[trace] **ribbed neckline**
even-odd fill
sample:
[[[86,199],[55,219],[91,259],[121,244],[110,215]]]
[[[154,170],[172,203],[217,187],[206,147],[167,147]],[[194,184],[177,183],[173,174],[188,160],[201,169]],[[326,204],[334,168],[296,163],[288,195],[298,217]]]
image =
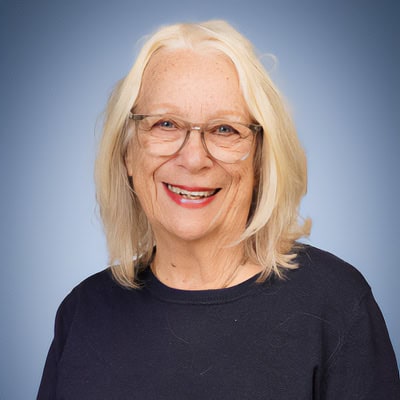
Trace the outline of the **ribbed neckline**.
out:
[[[149,291],[151,295],[163,301],[182,304],[197,304],[201,305],[208,304],[220,304],[235,301],[250,294],[256,287],[256,281],[259,276],[259,273],[239,284],[231,287],[220,289],[198,290],[183,290],[170,287],[161,282],[153,273],[150,268],[147,268],[141,277],[144,283],[144,289]]]

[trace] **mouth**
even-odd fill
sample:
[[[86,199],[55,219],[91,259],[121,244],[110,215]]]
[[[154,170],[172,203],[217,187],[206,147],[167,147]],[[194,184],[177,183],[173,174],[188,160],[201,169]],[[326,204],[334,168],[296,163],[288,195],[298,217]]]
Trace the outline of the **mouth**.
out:
[[[191,209],[198,209],[206,206],[216,198],[216,194],[222,189],[220,188],[213,188],[195,187],[179,186],[164,182],[164,187],[168,196],[177,204],[183,207]]]
[[[205,199],[215,195],[216,193],[220,191],[220,188],[214,189],[193,188],[192,190],[185,189],[182,187],[174,186],[170,184],[166,183],[168,190],[186,199],[190,200],[194,200]]]

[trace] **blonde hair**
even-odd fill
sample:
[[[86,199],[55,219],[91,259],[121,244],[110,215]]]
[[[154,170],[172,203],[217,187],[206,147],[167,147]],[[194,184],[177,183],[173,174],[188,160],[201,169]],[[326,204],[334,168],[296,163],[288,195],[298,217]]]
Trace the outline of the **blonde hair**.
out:
[[[155,244],[151,227],[137,198],[131,188],[125,164],[125,156],[129,140],[126,127],[129,112],[137,100],[144,71],[153,54],[163,48],[176,49],[216,50],[228,57],[233,63],[237,71],[244,98],[255,121],[263,126],[263,138],[259,141],[255,163],[256,187],[247,227],[242,236],[246,258],[262,266],[263,270],[258,281],[262,281],[272,274],[282,277],[285,269],[295,269],[296,239],[309,234],[310,220],[300,223],[298,210],[301,199],[306,191],[307,181],[306,158],[298,139],[293,123],[280,94],[255,54],[251,43],[225,21],[209,21],[196,24],[177,24],[161,28],[145,42],[130,72],[118,83],[109,100],[105,115],[105,121],[95,169],[98,202],[108,244],[110,262],[115,279],[121,284],[128,287],[137,287],[137,272],[150,262]]]

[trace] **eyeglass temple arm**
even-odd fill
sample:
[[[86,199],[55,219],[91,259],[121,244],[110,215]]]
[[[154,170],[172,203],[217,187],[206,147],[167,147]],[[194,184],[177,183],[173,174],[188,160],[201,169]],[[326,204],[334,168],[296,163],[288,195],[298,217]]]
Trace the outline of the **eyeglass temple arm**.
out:
[[[263,133],[263,129],[262,125],[254,124],[249,124],[248,126],[253,132],[257,134],[262,133]]]
[[[131,112],[129,112],[129,119],[130,119],[137,121],[142,120],[148,115],[140,114],[134,114]]]

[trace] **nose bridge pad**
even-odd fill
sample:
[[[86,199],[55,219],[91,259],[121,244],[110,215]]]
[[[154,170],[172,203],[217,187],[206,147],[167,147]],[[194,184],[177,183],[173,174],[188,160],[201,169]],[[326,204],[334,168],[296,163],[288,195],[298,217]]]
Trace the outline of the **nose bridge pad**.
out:
[[[191,125],[187,127],[187,132],[184,140],[178,151],[175,153],[179,153],[187,143],[192,132],[193,131],[197,131],[200,135],[202,144],[205,151],[208,156],[211,156],[208,150],[205,140],[205,135],[204,130],[202,125]]]
[[[205,131],[204,126],[200,125],[196,125],[198,126],[192,126],[191,129],[192,131],[195,130],[200,134],[202,144],[205,151],[208,156],[212,155],[210,154],[205,141]]]

